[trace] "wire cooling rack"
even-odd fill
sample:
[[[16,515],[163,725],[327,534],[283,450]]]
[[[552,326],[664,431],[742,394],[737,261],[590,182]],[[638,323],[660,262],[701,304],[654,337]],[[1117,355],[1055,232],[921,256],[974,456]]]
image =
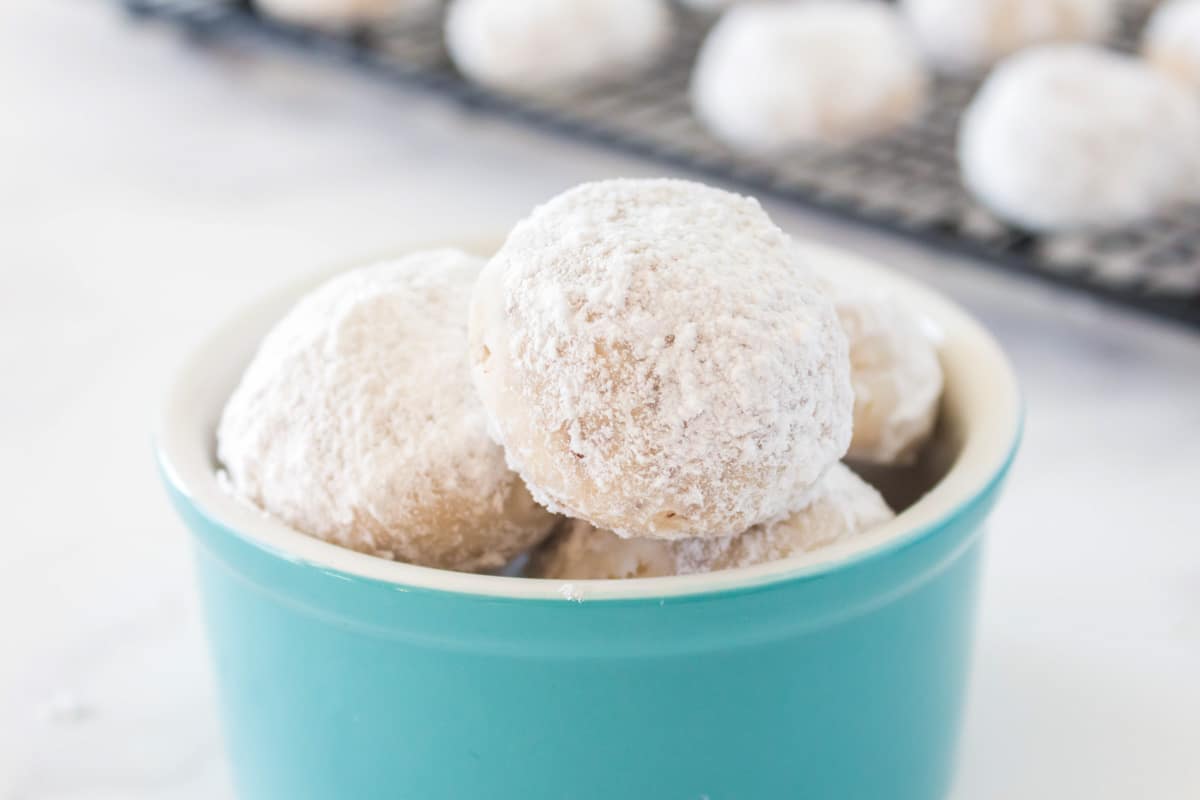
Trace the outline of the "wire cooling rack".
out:
[[[314,55],[335,59],[396,83],[432,91],[472,107],[503,114],[564,135],[631,152],[738,184],[755,193],[780,198],[912,238],[933,246],[981,258],[990,263],[1200,327],[1200,206],[1186,206],[1132,228],[1085,234],[1032,235],[1005,225],[974,202],[961,185],[954,154],[958,118],[977,85],[969,79],[938,78],[925,116],[907,128],[845,148],[814,148],[767,160],[740,155],[712,138],[692,115],[686,90],[695,53],[710,23],[710,17],[678,10],[678,31],[672,48],[654,72],[635,81],[537,98],[511,98],[471,84],[454,69],[443,47],[440,16],[345,33],[323,33],[282,24],[256,14],[245,0],[121,0],[138,17],[160,19],[201,37],[252,35],[296,47]],[[1128,4],[1114,46],[1132,48],[1145,15],[1144,4]]]

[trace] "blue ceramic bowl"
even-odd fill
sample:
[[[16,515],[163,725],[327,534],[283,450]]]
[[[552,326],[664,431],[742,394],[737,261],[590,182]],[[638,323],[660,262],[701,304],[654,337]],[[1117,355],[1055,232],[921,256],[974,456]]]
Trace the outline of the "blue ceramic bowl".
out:
[[[486,800],[644,800],[926,799],[944,796],[951,778],[968,670],[984,523],[1014,453],[1020,427],[1018,394],[1010,366],[992,338],[956,306],[906,280],[845,255],[823,254],[892,288],[925,317],[940,346],[948,381],[937,449],[947,455],[944,475],[924,497],[877,531],[815,553],[769,564],[707,575],[615,581],[563,582],[454,573],[379,560],[307,537],[227,497],[215,479],[214,429],[221,407],[262,335],[315,280],[281,293],[227,323],[189,359],[169,392],[157,436],[158,456],[170,495],[195,538],[198,572],[231,763],[240,797],[258,800]]]

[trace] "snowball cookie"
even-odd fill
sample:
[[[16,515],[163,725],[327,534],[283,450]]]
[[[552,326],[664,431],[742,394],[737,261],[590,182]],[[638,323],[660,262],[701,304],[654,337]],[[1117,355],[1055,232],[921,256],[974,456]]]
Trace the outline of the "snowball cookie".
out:
[[[1034,231],[1113,226],[1143,219],[1186,197],[1197,195],[1200,179],[1200,104],[1179,84],[1130,57],[1085,45],[1047,45],[1020,53],[1003,62],[986,81],[962,117],[957,151],[964,182],[980,201],[1005,220]]]
[[[218,430],[218,454],[234,493],[304,533],[369,554],[446,569],[477,570],[498,567],[542,538],[554,523],[552,515],[534,503],[519,478],[505,466],[502,450],[488,438],[486,418],[471,386],[467,354],[467,317],[471,291],[483,261],[456,250],[437,250],[353,271],[332,279],[301,300],[267,335],[225,408]]]
[[[814,550],[892,520],[894,515],[880,494],[843,464],[835,464],[818,485],[810,505],[780,521],[755,526],[732,537],[679,539],[671,541],[655,539],[624,539],[579,520],[568,521],[559,532],[535,552],[525,573],[530,577],[576,580],[651,577],[701,573],[765,563]]]
[[[253,0],[254,7],[275,18],[293,23],[318,27],[334,28],[373,23],[395,18],[401,18],[429,13],[439,5],[439,0]]]
[[[1004,56],[1031,45],[1053,41],[1096,41],[1106,36],[1115,23],[1115,4],[1113,0],[902,0],[902,11],[928,57],[941,69],[951,72],[974,72],[989,66]]]
[[[853,460],[878,464],[913,463],[936,424],[943,387],[943,373],[934,343],[924,334],[919,319],[887,291],[847,275],[799,246],[796,253],[812,268],[826,294],[832,299],[849,344],[854,403],[853,435],[847,456]]]
[[[582,185],[547,202],[518,224],[483,273],[475,291],[471,319],[471,350],[476,386],[510,462],[542,504],[622,535],[664,538],[729,535],[783,516],[801,505],[812,487],[849,445],[853,401],[847,344],[830,301],[794,265],[790,242],[753,199],[679,180],[615,180]]]
[[[1183,81],[1195,90],[1200,89],[1200,0],[1171,0],[1158,8],[1151,17],[1144,32],[1142,51],[1146,59],[1156,68]]]
[[[570,88],[625,77],[650,65],[666,45],[672,28],[672,16],[662,0],[453,0],[448,9],[445,32],[446,44],[454,63],[465,75],[479,83],[507,92],[526,94]]]
[[[917,52],[894,10],[872,0],[814,0],[808,3],[739,5],[722,16],[701,46],[692,78],[691,93],[695,113],[715,136],[744,151],[776,151],[811,142],[844,143],[899,127],[917,116],[924,104],[928,78]]]

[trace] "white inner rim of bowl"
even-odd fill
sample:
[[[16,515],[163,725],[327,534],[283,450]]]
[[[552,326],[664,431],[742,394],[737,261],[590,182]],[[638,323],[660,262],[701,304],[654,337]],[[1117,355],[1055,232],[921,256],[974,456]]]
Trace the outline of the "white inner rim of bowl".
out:
[[[1020,400],[1010,364],[994,339],[957,305],[900,275],[847,253],[805,242],[806,251],[891,291],[910,308],[922,315],[938,345],[947,380],[942,412],[960,427],[961,448],[949,471],[929,492],[887,524],[822,549],[765,564],[698,575],[617,580],[563,581],[472,574],[416,566],[369,556],[305,535],[231,497],[219,484],[216,475],[214,430],[225,402],[263,336],[302,294],[336,271],[314,275],[269,296],[226,321],[187,359],[171,384],[157,424],[155,440],[168,478],[209,518],[291,559],[402,586],[499,597],[566,601],[649,598],[711,593],[758,586],[836,569],[870,556],[874,551],[915,538],[954,515],[989,486],[1008,459],[1019,429]],[[498,239],[442,242],[486,255],[495,249]]]

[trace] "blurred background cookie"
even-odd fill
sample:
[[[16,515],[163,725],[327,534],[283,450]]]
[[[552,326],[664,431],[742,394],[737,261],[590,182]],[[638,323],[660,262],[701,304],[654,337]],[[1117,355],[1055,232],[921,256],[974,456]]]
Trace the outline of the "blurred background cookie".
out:
[[[668,43],[672,30],[672,16],[662,0],[452,0],[448,7],[445,32],[447,48],[457,67],[472,80],[497,89],[520,94],[564,90],[628,77],[650,66]]]
[[[901,21],[890,7],[868,0],[813,0],[799,3],[749,4],[732,8],[721,17],[700,48],[691,85],[691,99],[697,115],[718,138],[746,151],[780,151],[807,143],[845,144],[901,126],[915,118],[924,106],[927,81],[924,67]]]
[[[1114,227],[1142,220],[1200,194],[1200,105],[1186,88],[1134,58],[1088,45],[1047,45],[1015,55],[1000,65],[988,78],[963,116],[959,141],[960,163],[965,184],[982,203],[1003,219],[1032,231]]]
[[[1200,94],[1200,0],[1169,0],[1159,6],[1149,19],[1142,43],[1142,53],[1151,65],[1183,81]]]
[[[1055,41],[1096,41],[1109,34],[1115,22],[1116,0],[901,0],[901,8],[927,55],[940,69],[951,72],[968,72],[982,70],[1007,55],[1032,45]]]

